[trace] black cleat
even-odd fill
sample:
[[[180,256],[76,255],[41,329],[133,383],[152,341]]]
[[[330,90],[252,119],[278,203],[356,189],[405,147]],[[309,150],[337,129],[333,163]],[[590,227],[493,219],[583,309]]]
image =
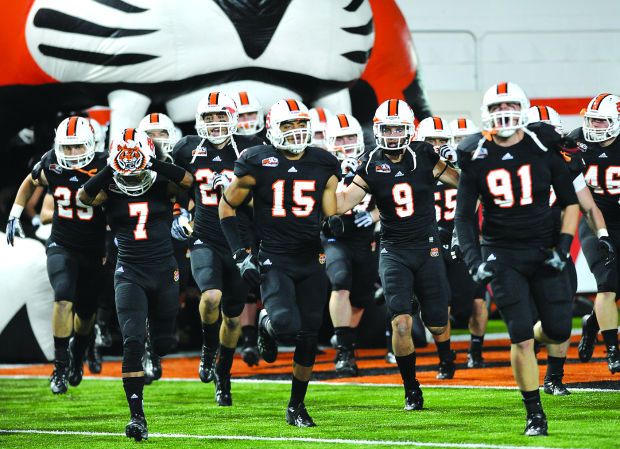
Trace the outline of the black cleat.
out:
[[[606,358],[608,363],[608,367],[612,375],[617,372],[620,372],[620,351],[617,346],[612,346],[608,348]]]
[[[213,381],[214,375],[217,356],[217,350],[211,350],[203,345],[202,350],[201,358],[199,368],[199,375],[202,382],[207,383]]]
[[[86,353],[86,360],[88,368],[91,374],[97,374],[101,373],[102,367],[102,357],[101,352],[99,347],[95,345],[94,339],[91,339],[88,347]]]
[[[131,417],[131,421],[127,424],[125,429],[125,433],[127,437],[132,438],[136,441],[147,440],[148,436],[147,423],[145,417],[142,415],[135,415]]]
[[[468,352],[467,361],[467,368],[484,368],[485,364],[484,365],[484,360],[481,352],[476,351],[470,352],[472,351]]]
[[[67,369],[65,364],[63,363],[56,362],[52,375],[50,379],[50,386],[52,393],[57,394],[65,394],[68,388],[67,385]]]
[[[562,376],[558,375],[552,375],[548,376],[545,376],[544,383],[544,392],[551,395],[558,396],[563,396],[570,395],[571,393],[562,382]]]
[[[409,390],[405,390],[405,405],[404,410],[408,411],[417,410],[423,410],[423,403],[424,403],[422,390],[419,387],[419,382],[418,386],[413,389]]]
[[[578,345],[578,352],[579,358],[581,362],[588,362],[592,357],[592,356],[596,342],[598,331],[594,332],[588,329],[586,325],[588,318],[592,315],[586,315],[582,317],[582,336],[580,341]]]
[[[438,369],[438,373],[436,378],[441,380],[452,379],[455,373],[456,367],[454,362],[456,358],[456,354],[455,351],[450,351],[450,355],[448,359],[440,360]]]
[[[158,380],[161,378],[162,374],[161,358],[156,354],[152,350],[147,343],[143,357],[143,368],[145,379],[145,384],[150,385],[154,380]]]
[[[385,359],[388,364],[397,364],[396,358],[395,354],[391,351],[388,351],[385,356]]]
[[[244,362],[250,367],[258,365],[259,361],[259,352],[257,346],[253,345],[248,345],[242,347],[241,353],[241,357]]]
[[[214,373],[215,395],[215,399],[219,406],[232,406],[231,388],[230,375],[226,376],[219,376],[216,371]]]
[[[68,348],[69,356],[69,365],[68,380],[70,385],[75,387],[81,383],[83,376],[83,354],[79,354],[74,348],[75,344],[75,339],[73,336],[70,340]]]
[[[535,413],[527,416],[527,420],[526,427],[524,431],[524,435],[529,436],[548,436],[548,427],[546,417],[544,413]]]
[[[341,348],[338,348],[335,363],[335,369],[336,373],[342,376],[347,377],[352,377],[358,375],[358,368],[356,364],[353,350],[349,350]]]
[[[265,326],[265,323],[268,318],[266,309],[262,309],[259,315],[258,334],[257,344],[258,350],[262,358],[268,363],[273,363],[277,359],[278,351],[277,341],[270,335]]]
[[[315,427],[316,425],[312,419],[309,415],[303,402],[295,407],[287,407],[286,416],[286,421],[291,425],[298,427]]]

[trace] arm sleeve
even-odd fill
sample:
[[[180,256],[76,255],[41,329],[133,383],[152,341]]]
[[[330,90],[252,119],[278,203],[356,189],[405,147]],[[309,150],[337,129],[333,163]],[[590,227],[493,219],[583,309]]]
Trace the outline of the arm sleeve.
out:
[[[570,173],[565,163],[562,159],[561,156],[554,152],[550,153],[551,162],[552,184],[557,197],[558,201],[562,208],[572,204],[577,204],[578,200],[576,195],[574,186],[572,181],[574,177]]]
[[[240,177],[244,176],[249,174],[254,176],[255,171],[255,167],[249,162],[247,155],[247,150],[234,162],[234,172],[235,176]]]
[[[478,236],[474,231],[472,223],[476,213],[476,205],[479,192],[474,174],[470,170],[462,171],[459,181],[457,192],[457,204],[455,216],[455,225],[457,232],[461,249],[464,255],[465,262],[468,268],[476,267],[481,261],[481,257],[478,242]]]
[[[93,177],[88,180],[83,186],[84,190],[90,197],[95,198],[99,192],[109,181],[113,177],[113,172],[112,168],[107,164],[102,170]]]

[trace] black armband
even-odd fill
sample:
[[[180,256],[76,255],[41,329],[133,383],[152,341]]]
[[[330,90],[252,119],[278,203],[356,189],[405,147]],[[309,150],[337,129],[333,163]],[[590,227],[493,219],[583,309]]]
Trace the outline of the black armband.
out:
[[[164,176],[176,184],[180,184],[183,180],[185,176],[186,170],[174,164],[162,161],[155,159],[151,159],[146,167]]]
[[[101,171],[94,176],[89,179],[83,186],[84,191],[92,198],[95,198],[99,192],[109,181],[112,178],[113,172],[112,168],[110,166],[106,165]]]
[[[241,239],[239,231],[238,220],[237,216],[233,215],[233,216],[226,217],[220,220],[221,229],[228,243],[232,253],[236,253],[240,249],[245,248]]]
[[[31,176],[33,180],[39,180],[43,167],[41,161],[38,161],[33,167],[31,171]]]
[[[449,165],[448,164],[447,162],[446,162],[444,167],[440,174],[438,175],[433,179],[437,180],[442,176],[447,169]]]
[[[368,191],[370,190],[365,187],[359,184],[353,180],[351,182],[359,187],[367,193],[371,193]]]

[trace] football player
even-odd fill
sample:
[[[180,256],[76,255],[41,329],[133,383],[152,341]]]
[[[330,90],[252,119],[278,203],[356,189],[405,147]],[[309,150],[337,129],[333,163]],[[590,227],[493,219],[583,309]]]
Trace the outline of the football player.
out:
[[[618,347],[618,315],[616,305],[620,264],[608,262],[605,252],[599,250],[609,239],[616,249],[620,243],[620,207],[617,200],[620,157],[620,138],[620,96],[604,93],[593,98],[585,109],[583,126],[572,131],[569,136],[575,139],[582,150],[581,154],[585,163],[585,179],[595,201],[609,227],[609,231],[600,229],[594,236],[583,219],[579,225],[579,236],[584,254],[597,283],[597,292],[593,313],[582,318],[582,337],[578,347],[580,360],[584,362],[591,359],[599,328],[606,346],[608,367],[612,374],[620,371],[620,351]]]
[[[527,413],[526,436],[547,435],[547,422],[540,400],[537,362],[534,351],[534,316],[530,306],[532,299],[541,321],[536,338],[543,343],[561,343],[570,336],[572,301],[564,272],[579,214],[576,195],[565,163],[556,148],[563,146],[563,136],[552,126],[542,123],[527,124],[529,101],[522,89],[514,83],[504,82],[491,87],[484,95],[481,108],[484,133],[471,136],[459,144],[458,161],[462,171],[457,193],[455,224],[465,261],[474,280],[483,284],[491,283],[494,299],[506,323],[511,341],[511,362],[515,379],[521,391]],[[551,185],[563,210],[560,232],[554,232],[549,197]],[[481,253],[477,246],[478,236],[471,225],[479,197],[483,207]]]
[[[259,316],[258,348],[264,360],[272,364],[277,357],[277,341],[295,346],[291,395],[285,417],[289,424],[299,427],[316,426],[303,403],[315,360],[318,332],[320,328],[326,299],[327,279],[325,275],[325,259],[320,240],[321,217],[325,216],[338,235],[343,232],[341,218],[336,216],[336,189],[340,176],[341,168],[336,158],[327,151],[311,146],[310,119],[308,109],[299,101],[289,99],[276,102],[269,111],[266,121],[267,133],[271,145],[253,147],[245,151],[235,163],[235,176],[219,202],[221,226],[242,276],[253,284],[258,283],[260,266],[260,290],[264,307]],[[258,258],[248,250],[240,236],[237,210],[248,198],[251,190],[253,194],[254,216],[262,238]]]
[[[179,301],[179,270],[173,252],[170,225],[172,218],[172,199],[176,193],[191,186],[193,182],[193,176],[181,167],[156,159],[154,143],[144,132],[133,128],[126,128],[112,138],[107,166],[87,182],[79,192],[78,197],[86,205],[105,203],[108,220],[118,243],[118,254],[114,280],[116,309],[123,340],[122,380],[132,419],[125,428],[125,435],[138,441],[149,438],[143,407],[143,389],[145,381],[142,360],[145,346],[146,324],[148,317],[150,336],[153,349],[160,358],[170,352],[177,343],[176,330],[176,318]]]
[[[411,142],[414,132],[414,115],[408,104],[401,100],[391,99],[381,104],[375,112],[373,129],[377,147],[363,158],[354,178],[346,189],[338,195],[338,212],[343,213],[353,208],[370,192],[374,197],[380,212],[381,230],[381,245],[379,269],[387,305],[392,318],[393,338],[393,349],[405,388],[405,410],[421,410],[423,406],[423,397],[415,371],[416,355],[411,333],[413,309],[412,298],[415,292],[423,323],[433,335],[441,335],[446,331],[448,324],[448,314],[449,288],[444,261],[440,256],[440,244],[434,206],[434,191],[437,180],[456,188],[459,174],[438,156],[430,144],[416,141]]]
[[[329,302],[329,309],[336,339],[337,354],[335,361],[335,372],[345,376],[357,376],[358,370],[354,355],[357,328],[365,308],[373,299],[374,283],[377,276],[377,259],[375,255],[374,224],[379,220],[379,213],[372,195],[367,195],[355,208],[342,216],[345,231],[342,236],[324,235],[323,244],[326,255],[326,268],[332,291]],[[338,114],[328,119],[325,131],[326,148],[340,160],[343,178],[338,187],[339,192],[351,183],[358,167],[358,159],[364,152],[363,132],[359,122],[350,114]]]
[[[154,112],[146,115],[139,123],[138,128],[146,133],[152,140],[156,147],[156,153],[161,151],[162,155],[158,154],[158,159],[173,162],[171,154],[174,147],[180,138],[177,134],[177,131],[173,122],[166,114]]]
[[[310,126],[312,133],[312,145],[321,148],[326,149],[325,138],[325,129],[327,125],[327,121],[333,114],[326,108],[316,107],[309,110],[310,118],[311,119]]]
[[[457,118],[449,123],[453,136],[453,145],[457,145],[466,138],[471,135],[481,131],[471,119],[463,118]]]
[[[199,308],[202,324],[202,351],[198,374],[202,382],[215,381],[215,399],[220,406],[231,406],[230,375],[235,350],[240,333],[240,318],[250,287],[241,278],[221,229],[217,206],[222,192],[229,184],[233,173],[233,166],[241,151],[263,142],[254,136],[233,135],[237,130],[238,114],[236,105],[231,97],[221,92],[210,92],[199,103],[196,114],[197,136],[185,136],[174,148],[173,157],[177,164],[192,173],[196,182],[194,186],[195,212],[193,231],[190,241],[190,255],[192,274],[201,292]],[[251,214],[249,207],[243,205],[242,234],[246,237]],[[222,310],[222,324],[220,329],[220,302]],[[244,240],[244,247],[250,247],[251,242]],[[219,349],[219,359],[216,364]]]
[[[100,283],[102,274],[101,270],[104,246],[105,217],[100,207],[92,207],[80,201],[77,195],[79,187],[105,166],[105,158],[102,153],[95,153],[94,131],[87,118],[72,116],[62,121],[56,131],[54,149],[47,152],[35,166],[21,185],[10,213],[6,234],[8,243],[12,245],[15,232],[24,237],[19,218],[25,205],[39,184],[47,187],[54,199],[51,236],[46,245],[48,275],[54,291],[54,302],[52,319],[55,353],[54,370],[49,383],[53,394],[64,394],[67,390],[67,379],[72,386],[76,386],[81,382],[83,373],[83,356],[89,342],[89,335],[92,328],[98,301],[91,287]],[[70,341],[74,329],[76,334]]]

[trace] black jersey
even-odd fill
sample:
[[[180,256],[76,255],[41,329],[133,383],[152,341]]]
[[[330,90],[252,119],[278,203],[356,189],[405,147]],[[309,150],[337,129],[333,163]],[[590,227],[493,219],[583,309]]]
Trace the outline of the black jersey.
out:
[[[355,246],[365,247],[374,240],[374,225],[359,228],[355,224],[355,213],[366,211],[371,212],[376,206],[376,202],[372,194],[366,194],[364,198],[352,210],[345,212],[342,216],[345,232],[338,240],[343,241]],[[340,182],[337,191],[341,191],[350,185],[356,174],[355,172],[348,172]]]
[[[60,246],[77,251],[90,251],[103,256],[105,249],[105,215],[100,207],[87,206],[78,200],[77,193],[81,186],[93,175],[105,167],[106,159],[104,155],[96,153],[95,158],[86,166],[79,169],[68,170],[63,168],[58,164],[54,150],[50,150],[41,158],[40,166],[33,169],[33,174],[41,169],[44,173],[49,185],[49,192],[54,198],[54,209],[50,241]]]
[[[294,255],[301,252],[314,251],[320,248],[320,234],[322,211],[322,197],[328,181],[333,174],[340,180],[341,170],[338,160],[327,151],[314,147],[307,147],[299,160],[289,160],[278,150],[270,145],[248,148],[236,162],[234,172],[237,177],[251,175],[256,179],[256,185],[253,189],[254,207],[254,216],[261,239],[261,249],[270,253]]]
[[[161,261],[173,255],[172,237],[170,232],[172,217],[173,204],[168,192],[168,179],[158,174],[152,186],[145,192],[138,196],[129,196],[120,191],[112,181],[106,189],[108,199],[105,204],[108,220],[117,241],[118,249],[118,261],[132,263],[152,263]]]
[[[375,199],[380,213],[382,242],[393,244],[407,243],[422,248],[433,247],[431,237],[437,234],[436,214],[434,204],[434,191],[437,182],[432,172],[440,157],[429,143],[415,141],[409,145],[412,152],[406,151],[400,162],[393,163],[378,150],[362,158],[362,165],[357,169],[357,174],[364,179]]]
[[[220,173],[232,178],[234,167],[237,155],[231,141],[221,149],[215,149],[209,141],[198,136],[186,136],[177,143],[173,151],[173,157],[176,164],[184,168],[194,176],[193,196],[196,204],[193,230],[193,234],[205,243],[212,245],[228,247],[226,240],[221,230],[218,209],[218,205],[221,197],[220,188],[212,188],[212,181],[215,174]],[[246,148],[262,144],[262,140],[253,136],[233,136],[238,152],[242,152]],[[250,211],[246,207],[241,209],[242,214],[240,216],[241,235],[246,237]]]
[[[509,147],[503,147],[483,138],[480,133],[471,136],[458,145],[458,161],[462,170],[457,193],[457,207],[455,220],[461,246],[465,254],[466,262],[470,267],[480,256],[474,249],[474,236],[470,225],[476,202],[479,197],[483,206],[482,245],[515,248],[531,247],[536,248],[554,246],[553,218],[549,200],[552,185],[562,208],[577,202],[571,176],[562,157],[556,149],[561,136],[552,126],[541,122],[528,125],[528,131],[536,136],[538,143],[528,134],[518,143]],[[473,153],[478,153],[479,157],[472,161]],[[539,144],[548,150],[542,149]]]
[[[595,201],[602,213],[608,228],[620,231],[620,137],[616,139],[612,144],[606,147],[601,147],[599,143],[587,142],[584,138],[582,128],[577,128],[568,135],[576,140],[582,150],[580,153],[584,161],[585,169],[585,179]]]
[[[451,233],[452,233],[454,226],[454,221],[456,206],[456,201],[457,189],[442,183],[438,182],[436,186],[434,195],[435,203],[436,220],[438,224],[438,227],[442,228]]]

